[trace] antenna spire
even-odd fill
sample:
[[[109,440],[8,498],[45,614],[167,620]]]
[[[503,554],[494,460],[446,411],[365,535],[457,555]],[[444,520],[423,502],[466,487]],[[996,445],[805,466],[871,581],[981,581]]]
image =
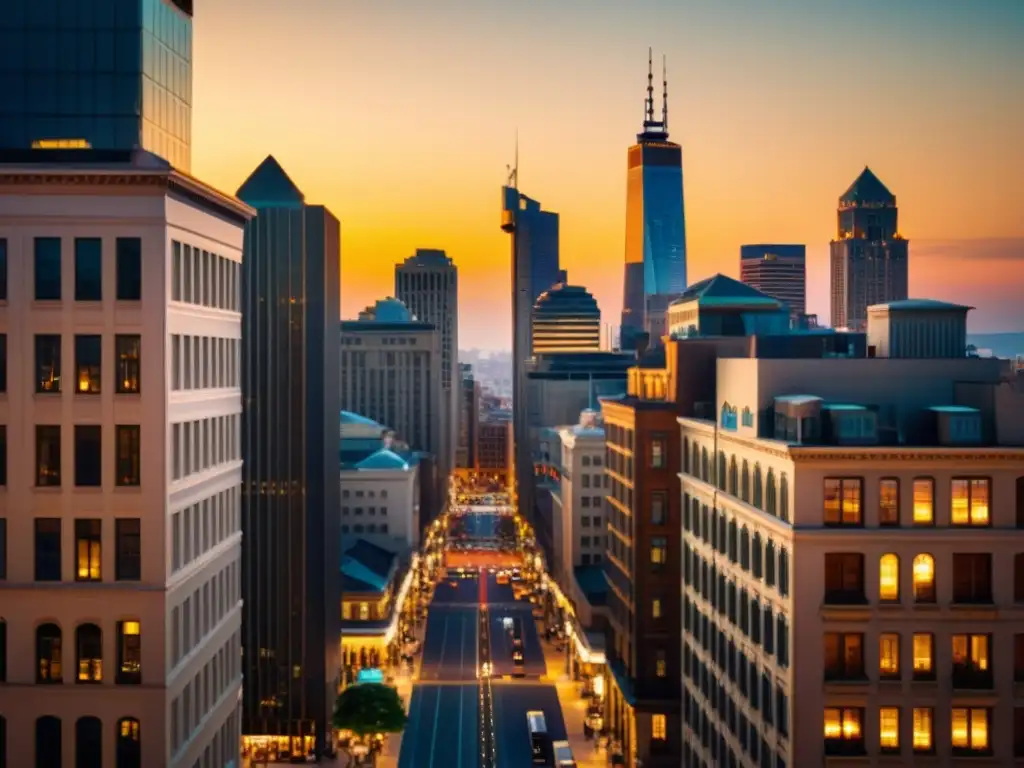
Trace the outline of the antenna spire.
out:
[[[645,122],[654,123],[654,104],[653,71],[653,49],[649,46],[649,57],[648,80],[646,106]]]
[[[663,96],[662,119],[662,127],[663,131],[668,132],[668,99],[667,76],[667,64],[666,57],[663,53]]]

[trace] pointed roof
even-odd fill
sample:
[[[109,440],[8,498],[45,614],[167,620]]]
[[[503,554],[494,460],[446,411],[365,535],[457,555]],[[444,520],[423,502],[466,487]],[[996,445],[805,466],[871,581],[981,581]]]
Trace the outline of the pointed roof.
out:
[[[690,286],[672,303],[677,304],[689,302],[696,300],[702,305],[716,305],[720,306],[732,304],[745,305],[782,306],[779,301],[756,289],[751,286],[730,277],[720,274],[716,274]]]
[[[866,165],[863,171],[844,193],[840,197],[840,204],[861,204],[865,203],[886,204],[895,204],[896,198],[890,191]]]
[[[268,155],[239,188],[235,196],[255,208],[289,208],[300,207],[304,202],[304,196],[278,162],[272,155]]]
[[[391,450],[384,448],[374,453],[356,464],[356,468],[360,470],[400,470],[404,471],[409,469],[409,465],[407,461]]]

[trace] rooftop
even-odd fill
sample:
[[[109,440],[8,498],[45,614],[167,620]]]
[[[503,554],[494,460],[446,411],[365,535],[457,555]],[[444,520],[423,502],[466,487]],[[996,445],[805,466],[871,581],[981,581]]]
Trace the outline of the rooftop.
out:
[[[868,308],[869,312],[898,311],[961,311],[966,312],[975,308],[974,307],[932,299],[904,299],[873,305]]]
[[[414,255],[406,258],[403,263],[403,266],[432,267],[450,267],[454,266],[452,259],[448,256],[444,250],[436,249],[417,249]]]
[[[306,202],[304,196],[278,162],[272,155],[268,155],[239,188],[236,194],[238,198],[257,209],[266,208],[299,208]]]
[[[357,470],[392,470],[407,471],[410,467],[409,463],[403,458],[396,453],[387,448],[382,448],[359,462],[355,465]]]
[[[608,585],[602,565],[575,566],[574,571],[575,579],[591,605],[604,605],[607,597]]]
[[[396,554],[363,538],[358,538],[343,551],[341,569],[343,579],[342,592],[382,592],[386,590],[398,559]]]
[[[861,173],[839,199],[840,204],[847,205],[873,204],[890,205],[895,205],[897,199],[890,191],[866,165]]]
[[[775,308],[783,306],[779,301],[752,287],[733,278],[721,274],[717,274],[689,286],[670,306],[674,306],[695,301],[701,306],[745,306],[754,305]]]
[[[382,430],[386,429],[384,426],[373,420],[350,411],[342,410],[340,413],[340,424],[343,426],[348,424],[357,425],[373,428],[379,428]]]

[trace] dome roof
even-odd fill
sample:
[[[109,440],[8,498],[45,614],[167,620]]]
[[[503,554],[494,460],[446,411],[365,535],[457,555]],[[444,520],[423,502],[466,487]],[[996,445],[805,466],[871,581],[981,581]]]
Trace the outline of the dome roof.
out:
[[[548,315],[583,317],[600,317],[600,312],[597,302],[584,286],[558,284],[539,295],[533,309],[535,316],[550,316]]]
[[[340,424],[343,425],[349,424],[377,428],[384,430],[384,426],[368,418],[350,411],[342,410],[340,413]]]
[[[381,449],[356,464],[356,468],[362,470],[400,470],[404,471],[409,469],[409,465],[407,461],[397,454],[388,449]]]
[[[373,320],[377,322],[390,323],[409,322],[413,319],[411,313],[406,305],[400,300],[393,297],[387,297],[376,302],[372,310]]]

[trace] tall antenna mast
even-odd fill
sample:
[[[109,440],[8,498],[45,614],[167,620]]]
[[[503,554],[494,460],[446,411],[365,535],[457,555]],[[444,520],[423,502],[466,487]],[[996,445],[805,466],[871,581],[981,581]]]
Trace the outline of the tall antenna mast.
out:
[[[518,129],[516,129],[515,147],[514,156],[514,164],[510,166],[506,164],[507,178],[507,186],[514,189],[518,189]]]
[[[654,123],[653,78],[653,49],[649,47],[649,60],[648,79],[647,94],[645,122]]]
[[[662,125],[663,131],[668,132],[668,101],[667,78],[667,66],[666,57],[663,53],[663,98],[662,121]]]

